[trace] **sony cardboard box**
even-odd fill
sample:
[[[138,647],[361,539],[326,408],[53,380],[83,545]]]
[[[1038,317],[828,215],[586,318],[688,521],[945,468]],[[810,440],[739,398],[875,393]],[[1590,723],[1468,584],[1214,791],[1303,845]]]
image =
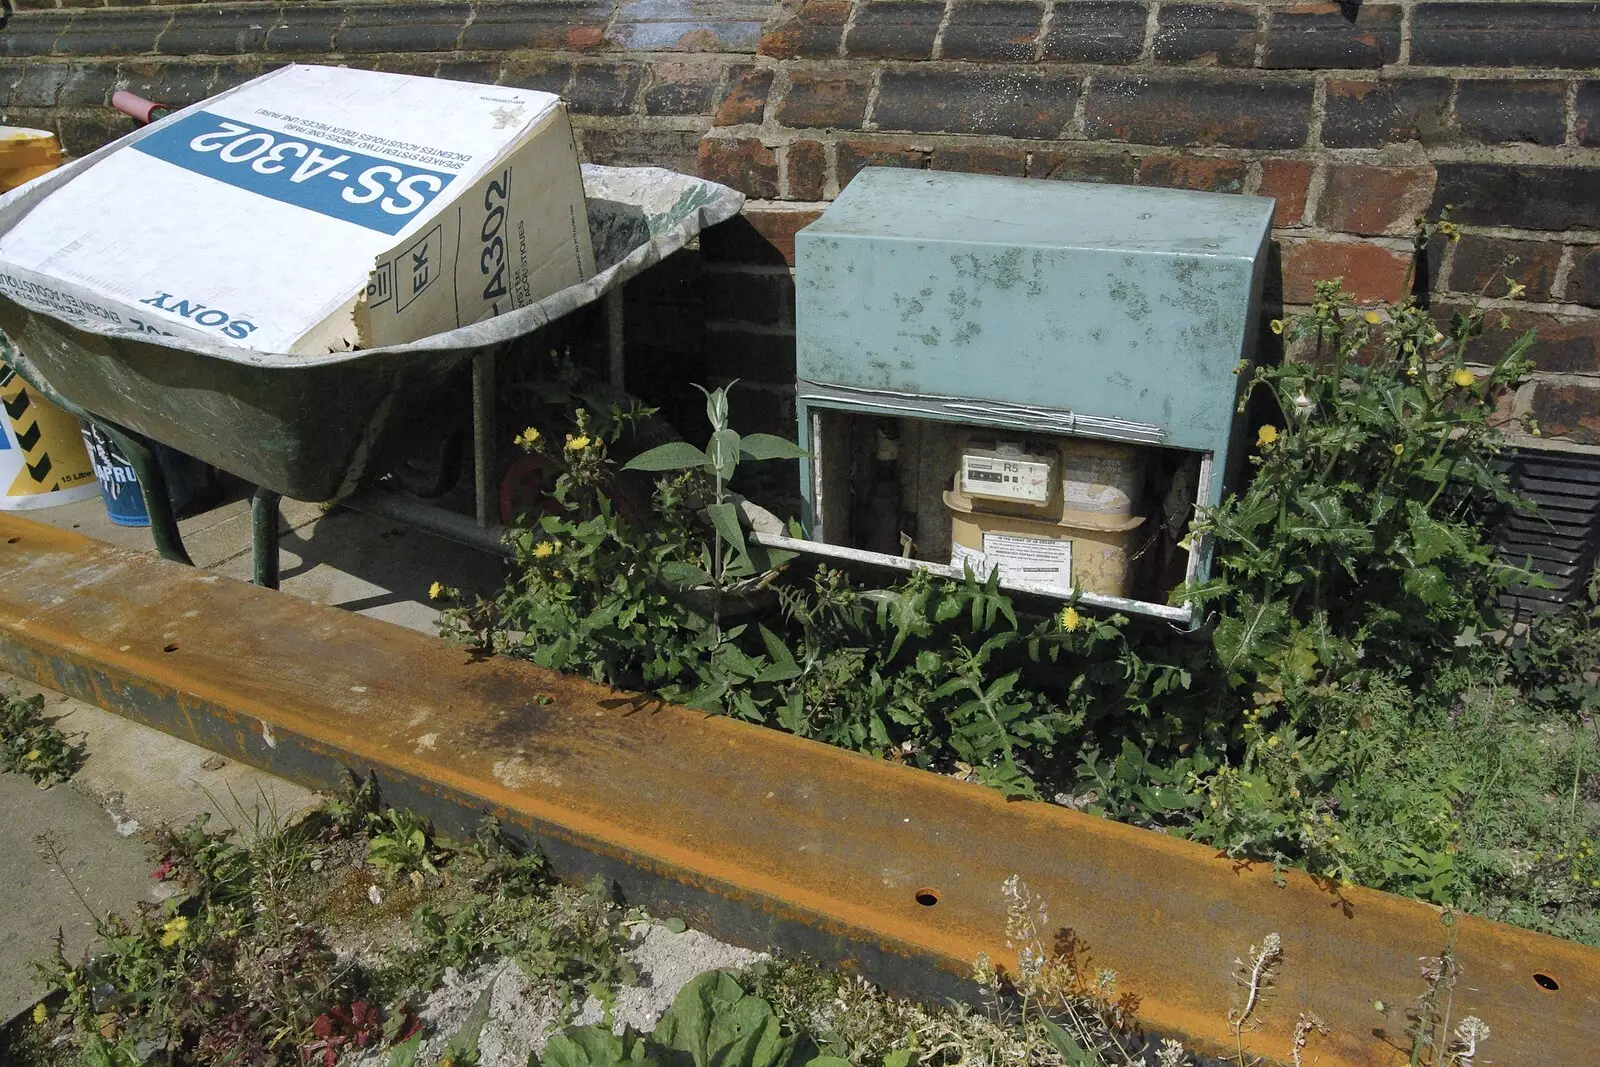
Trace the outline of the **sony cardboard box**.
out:
[[[564,105],[549,93],[332,67],[293,64],[167,117],[55,190],[0,240],[0,288],[51,303],[66,317],[89,318],[143,332],[195,337],[266,352],[317,354],[408,342],[524,306],[590,277],[594,270],[580,170]]]

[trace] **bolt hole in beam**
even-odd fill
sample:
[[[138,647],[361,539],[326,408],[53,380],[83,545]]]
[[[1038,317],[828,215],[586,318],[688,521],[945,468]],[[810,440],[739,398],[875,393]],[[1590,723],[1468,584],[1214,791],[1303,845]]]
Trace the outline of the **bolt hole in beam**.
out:
[[[6,543],[11,544],[16,544],[20,542],[22,538],[13,536],[15,537],[8,537]]]
[[[1559,990],[1560,984],[1555,978],[1548,974],[1541,972],[1536,972],[1533,976],[1533,980],[1541,989],[1552,992]]]
[[[937,904],[939,899],[937,891],[931,888],[923,888],[916,891],[915,895],[915,899],[918,904],[927,907],[931,907]]]
[[[163,652],[170,653],[177,651],[179,647],[179,645],[175,643],[171,643],[163,646]]]

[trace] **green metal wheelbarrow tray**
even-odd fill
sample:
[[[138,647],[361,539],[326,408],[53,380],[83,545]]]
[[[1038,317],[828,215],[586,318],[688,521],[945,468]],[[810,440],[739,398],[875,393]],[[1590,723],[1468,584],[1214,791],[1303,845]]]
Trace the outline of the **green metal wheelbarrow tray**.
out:
[[[0,328],[16,347],[9,357],[24,380],[61,406],[106,428],[140,475],[158,549],[166,556],[188,563],[159,473],[144,438],[178,449],[255,485],[257,581],[275,586],[277,503],[279,496],[313,502],[344,499],[374,483],[429,420],[430,395],[447,374],[467,361],[473,362],[474,443],[479,525],[490,525],[494,358],[505,346],[596,300],[606,299],[612,384],[621,386],[621,285],[690,242],[701,230],[737,215],[745,197],[726,186],[656,168],[583,166],[597,274],[525,308],[403,345],[316,356],[269,353],[176,338],[154,338],[52,305],[0,280]],[[10,230],[38,201],[98,159],[144,135],[149,126],[0,198],[0,235]]]

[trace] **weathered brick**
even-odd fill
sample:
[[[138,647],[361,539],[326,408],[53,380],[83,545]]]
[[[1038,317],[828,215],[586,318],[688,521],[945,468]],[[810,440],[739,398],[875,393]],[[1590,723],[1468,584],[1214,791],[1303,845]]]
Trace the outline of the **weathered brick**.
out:
[[[722,126],[762,122],[774,74],[773,69],[748,67],[730,69],[728,88],[713,117],[713,125]]]
[[[586,51],[600,47],[604,41],[605,27],[612,14],[611,4],[588,0],[542,0],[538,3],[512,2],[478,3],[474,18],[462,34],[461,45],[462,49],[518,49]]]
[[[522,55],[508,59],[501,70],[500,84],[554,93],[567,97],[574,67],[572,63],[537,55]]]
[[[1298,226],[1303,222],[1310,183],[1315,171],[1313,163],[1296,160],[1268,159],[1261,162],[1261,180],[1258,195],[1272,197],[1276,201],[1272,225],[1276,227]]]
[[[1282,297],[1285,303],[1307,303],[1313,298],[1315,282],[1341,278],[1345,289],[1358,301],[1394,301],[1405,295],[1410,256],[1378,245],[1362,242],[1304,241],[1282,243]]]
[[[210,86],[214,77],[214,70],[211,64],[203,63],[192,64],[161,61],[125,61],[118,67],[118,78],[125,88],[142,97],[175,107],[198,102],[210,95]]]
[[[1412,141],[1435,144],[1454,139],[1449,112],[1451,85],[1446,78],[1414,78],[1399,80],[1365,81],[1331,81],[1327,83],[1321,141],[1324,146],[1334,148],[1369,148]]]
[[[1572,267],[1567,282],[1564,298],[1568,301],[1591,307],[1600,307],[1600,246],[1574,247]]]
[[[1069,149],[1031,152],[1027,176],[1042,179],[1099,183],[1136,184],[1138,177],[1138,161],[1130,152],[1094,153]]]
[[[214,95],[249,81],[283,64],[281,60],[266,62],[256,59],[218,61],[211,65],[214,75],[209,91]]]
[[[279,11],[275,24],[268,30],[264,46],[266,51],[283,54],[331,52],[336,34],[344,19],[343,6],[318,2],[312,3],[285,4]]]
[[[706,336],[708,370],[714,379],[737,379],[742,382],[794,383],[796,371],[794,335],[751,330],[729,325],[717,325],[712,328],[709,324]]]
[[[1431,213],[1436,214],[1447,204],[1453,205],[1453,217],[1458,223],[1539,230],[1600,229],[1600,197],[1595,197],[1596,169],[1582,166],[1543,166],[1491,163],[1442,163],[1438,165],[1439,180]]]
[[[960,147],[935,147],[931,153],[930,168],[934,170],[990,174],[1021,177],[1025,176],[1028,153],[1019,148],[1008,148],[973,146]]]
[[[1482,363],[1495,363],[1512,342],[1528,330],[1536,331],[1536,340],[1527,353],[1537,370],[1559,373],[1592,374],[1600,371],[1600,321],[1524,307],[1503,308],[1486,311],[1484,333],[1469,344],[1468,359]]]
[[[784,324],[790,320],[789,300],[793,290],[793,280],[787,272],[736,270],[706,271],[701,277],[706,319],[769,326]],[[792,361],[792,339],[789,354]]]
[[[1600,53],[1600,8],[1588,2],[1514,2],[1504,0],[1488,3],[1420,3],[1412,13],[1411,64],[1447,66],[1585,68],[1594,66]]]
[[[90,113],[62,115],[55,120],[54,127],[63,149],[69,156],[83,156],[131,132],[135,127],[134,121],[129,117],[113,112]]]
[[[436,52],[453,49],[471,13],[471,4],[455,3],[414,2],[402,5],[348,8],[345,22],[334,39],[338,51],[350,53]]]
[[[63,87],[70,78],[73,68],[65,63],[33,62],[16,69],[7,69],[5,79],[9,92],[6,98],[8,106],[48,108],[56,106]]]
[[[118,72],[116,64],[111,62],[73,63],[61,85],[56,104],[61,107],[106,106],[117,87]]]
[[[589,162],[612,166],[657,166],[692,174],[696,170],[700,135],[693,131],[644,129],[624,127],[615,129],[587,128],[581,132],[583,158]]]
[[[215,7],[207,6],[177,10],[157,43],[156,50],[164,55],[233,55],[259,52],[264,45],[267,32],[276,24],[276,11],[269,7]]]
[[[777,121],[793,128],[860,128],[864,117],[871,86],[870,79],[867,75],[795,70],[790,72],[790,83],[775,111]]]
[[[1377,68],[1397,61],[1401,37],[1401,9],[1395,5],[1323,3],[1317,2],[1269,11],[1266,42],[1262,66],[1270,68],[1325,69]]]
[[[1463,137],[1487,143],[1525,142],[1558,146],[1565,141],[1566,82],[1550,80],[1523,80],[1511,81],[1474,79],[1459,81],[1456,99],[1457,124]]]
[[[449,59],[439,62],[434,76],[440,79],[490,85],[497,83],[501,69],[501,60],[497,57],[490,59]]]
[[[1561,243],[1513,240],[1465,233],[1456,244],[1449,282],[1450,290],[1477,294],[1483,292],[1495,297],[1505,295],[1507,286],[1503,279],[1508,276],[1526,286],[1526,298],[1540,302],[1549,298],[1562,250]]]
[[[958,0],[951,11],[941,44],[941,57],[947,59],[1000,62],[1026,62],[1032,59],[1036,39],[1043,19],[1044,7],[1042,0]]]
[[[1247,67],[1253,65],[1257,39],[1257,14],[1253,7],[1180,3],[1162,4],[1158,17],[1159,23],[1154,43],[1154,58],[1164,62],[1181,62],[1234,67]]]
[[[1139,183],[1143,185],[1226,193],[1242,192],[1248,168],[1244,161],[1188,156],[1147,155],[1139,161]]]
[[[857,57],[910,60],[930,58],[945,6],[942,0],[874,0],[859,7],[845,42],[846,53]]]
[[[405,74],[409,76],[430,78],[435,77],[441,60],[436,53],[406,53],[387,53],[369,57],[372,62],[371,69],[387,73]]]
[[[774,152],[755,138],[702,138],[698,146],[698,175],[737,189],[754,198],[769,199],[778,196],[778,167]]]
[[[638,65],[629,63],[585,63],[576,65],[566,101],[575,114],[602,116],[629,114],[642,80],[642,73]]]
[[[836,56],[839,51],[844,29],[852,6],[847,0],[809,0],[792,16],[761,36],[758,49],[761,54],[782,58],[815,58]]]
[[[754,205],[747,205],[741,215],[703,232],[701,240],[702,254],[708,263],[734,264],[739,263],[768,266],[794,265],[794,234],[820,217],[820,210]]]
[[[1581,445],[1600,445],[1600,385],[1594,385],[1540,381],[1534,388],[1531,404],[1531,413],[1539,426],[1542,437],[1562,440]]]
[[[1575,131],[1578,142],[1586,146],[1600,146],[1600,81],[1584,81],[1577,84],[1575,96]]]
[[[1307,137],[1313,90],[1309,82],[1268,78],[1199,79],[1185,75],[1119,76],[1095,76],[1091,81],[1086,113],[1088,131],[1091,137],[1165,146],[1212,145],[1267,149],[1300,147]]]
[[[79,11],[74,15],[71,23],[55,40],[54,50],[57,55],[118,56],[144,54],[155,50],[157,41],[172,15],[169,9],[134,10]],[[12,29],[9,25],[0,38],[10,37]]]
[[[707,53],[753,53],[757,50],[761,37],[761,22],[753,20],[737,20],[703,21],[699,20],[630,22],[619,19],[611,25],[606,37],[607,43],[623,50]]]
[[[1055,139],[1071,121],[1078,92],[1077,79],[1071,75],[1028,71],[946,71],[904,70],[884,72],[872,119],[880,129],[998,135],[1022,138]]]
[[[71,17],[68,13],[13,14],[0,33],[0,55],[11,57],[50,55],[56,42],[70,26]]]
[[[701,62],[671,62],[655,64],[651,69],[651,82],[644,95],[646,113],[654,115],[701,115],[710,111],[721,82],[722,72],[720,65]]]
[[[927,156],[923,151],[890,142],[868,139],[855,139],[839,142],[836,149],[836,164],[837,180],[841,191],[860,170],[869,167],[893,167],[905,169],[918,169],[927,166]]]
[[[1326,229],[1361,235],[1392,235],[1413,233],[1416,218],[1428,210],[1437,180],[1434,167],[1387,167],[1356,163],[1333,163],[1327,167],[1324,187],[1318,202],[1316,221]]]
[[[787,198],[797,200],[819,200],[823,198],[826,182],[826,147],[818,141],[798,141],[788,145],[785,151],[785,167],[787,183]]]
[[[1044,45],[1044,58],[1076,62],[1131,63],[1141,55],[1146,32],[1148,13],[1147,4],[1132,0],[1076,0],[1056,5]]]

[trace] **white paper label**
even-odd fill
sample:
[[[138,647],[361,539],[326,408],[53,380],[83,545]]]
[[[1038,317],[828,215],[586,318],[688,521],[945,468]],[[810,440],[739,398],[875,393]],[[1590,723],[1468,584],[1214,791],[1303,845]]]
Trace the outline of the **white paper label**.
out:
[[[957,544],[952,546],[952,568],[970,567],[975,575],[985,579],[997,566],[1003,582],[1042,585],[1068,590],[1072,589],[1071,541],[1044,539],[997,533],[985,533],[983,537],[984,549],[980,551]]]
[[[1044,504],[1049,497],[1051,464],[1019,457],[1010,458],[970,453],[962,455],[961,478],[962,491],[969,495]]]

